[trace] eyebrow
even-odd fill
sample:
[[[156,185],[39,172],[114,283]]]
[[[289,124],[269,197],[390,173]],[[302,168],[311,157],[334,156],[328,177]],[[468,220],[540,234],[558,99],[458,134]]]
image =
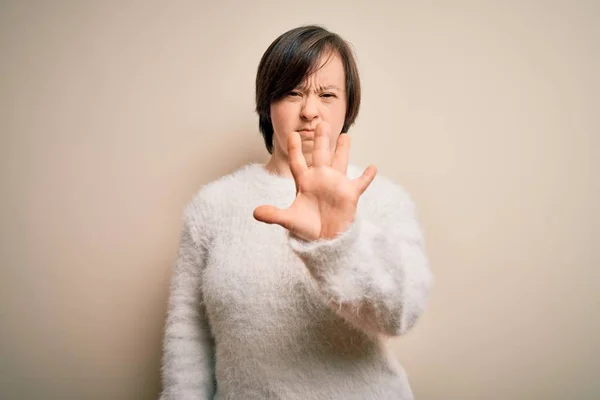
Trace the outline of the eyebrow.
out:
[[[321,86],[317,87],[318,92],[319,91],[322,91],[334,89],[334,90],[341,91],[341,89],[335,85],[324,85],[326,86]],[[297,87],[300,89],[305,90],[307,87],[307,85],[302,85],[302,84]]]
[[[334,84],[328,84],[330,85],[326,85],[318,86],[317,89],[318,91],[329,90],[334,89],[340,91],[342,90]],[[306,81],[302,82],[296,86],[297,89],[301,89],[303,90],[307,89],[308,85],[307,86]]]

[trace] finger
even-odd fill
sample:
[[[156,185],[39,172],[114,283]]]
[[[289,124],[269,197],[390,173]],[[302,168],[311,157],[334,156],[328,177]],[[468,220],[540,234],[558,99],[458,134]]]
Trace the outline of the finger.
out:
[[[348,162],[349,158],[350,138],[347,134],[340,134],[338,138],[335,152],[332,163],[332,167],[345,175],[347,174]]]
[[[361,196],[367,188],[371,184],[377,173],[377,168],[371,164],[363,173],[361,176],[355,179],[357,189]]]
[[[254,218],[258,221],[269,224],[276,224],[280,225],[289,230],[291,226],[291,223],[289,219],[287,210],[280,209],[276,207],[268,205],[264,205],[256,208],[253,214]]]
[[[330,151],[329,141],[329,137],[331,129],[328,123],[322,122],[317,125],[315,133],[315,139],[312,156],[312,162],[313,166],[317,167],[322,166],[326,166],[330,165],[331,156]]]
[[[302,151],[302,143],[300,135],[294,131],[288,135],[288,152],[290,167],[293,176],[296,181],[308,168],[306,160]]]

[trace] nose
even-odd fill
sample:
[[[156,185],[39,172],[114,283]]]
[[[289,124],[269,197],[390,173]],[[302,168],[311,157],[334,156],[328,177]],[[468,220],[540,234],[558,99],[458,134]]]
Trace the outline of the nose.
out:
[[[319,116],[319,108],[318,99],[314,98],[317,96],[310,95],[306,96],[301,110],[301,115],[302,119],[309,121],[313,120]]]

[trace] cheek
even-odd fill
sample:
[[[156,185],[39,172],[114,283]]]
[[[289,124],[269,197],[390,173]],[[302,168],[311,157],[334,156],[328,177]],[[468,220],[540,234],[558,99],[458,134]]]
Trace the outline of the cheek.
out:
[[[271,115],[271,120],[274,131],[273,141],[277,149],[285,154],[287,151],[287,133],[293,129],[294,121],[292,117],[293,109],[291,109],[290,105],[283,102],[275,104],[272,104],[270,109]]]
[[[271,118],[273,126],[276,131],[286,131],[288,126],[290,123],[292,111],[290,105],[285,103],[279,103],[271,106]]]
[[[277,131],[278,130],[278,126],[280,122],[281,118],[280,107],[276,105],[271,105],[270,112],[271,121],[274,129]]]
[[[345,117],[346,108],[344,103],[336,103],[329,109],[328,122],[332,125],[332,130],[337,132],[336,136],[337,138],[337,133],[340,133],[344,123]]]

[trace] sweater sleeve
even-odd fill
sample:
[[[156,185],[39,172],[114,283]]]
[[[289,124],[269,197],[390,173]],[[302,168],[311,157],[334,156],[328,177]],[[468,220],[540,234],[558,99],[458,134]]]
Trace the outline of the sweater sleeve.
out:
[[[368,333],[392,336],[402,335],[410,330],[424,310],[433,279],[424,249],[423,236],[417,220],[414,205],[405,190],[391,183],[383,189],[379,187],[371,196],[371,202],[366,209],[359,204],[356,218],[348,229],[333,239],[308,242],[290,235],[290,246],[303,261],[316,282],[326,302],[340,315],[357,328]]]
[[[195,232],[187,218],[183,226],[179,248],[171,283],[163,347],[162,376],[163,389],[160,400],[204,400],[213,398],[215,387],[214,381],[213,344],[202,298],[201,287],[201,276],[203,265],[203,251],[194,238]]]

